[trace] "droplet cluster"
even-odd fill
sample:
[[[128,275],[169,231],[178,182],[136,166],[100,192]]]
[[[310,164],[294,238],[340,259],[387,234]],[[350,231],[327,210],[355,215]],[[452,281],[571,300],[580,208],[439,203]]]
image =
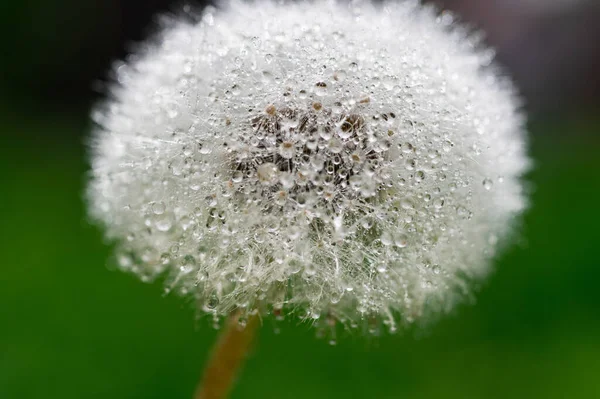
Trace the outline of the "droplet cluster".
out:
[[[408,323],[435,312],[446,311],[469,292],[470,281],[486,277],[492,258],[510,232],[515,218],[525,207],[521,176],[528,167],[519,105],[510,83],[491,65],[494,53],[481,45],[479,37],[453,24],[453,16],[409,1],[379,4],[322,2],[282,4],[262,0],[254,3],[234,2],[205,10],[197,23],[172,20],[160,36],[116,68],[110,99],[93,111],[97,125],[88,193],[92,216],[104,225],[109,238],[118,242],[117,260],[120,267],[148,281],[165,274],[167,290],[194,296],[204,311],[221,317],[237,309],[282,315],[289,311],[328,325],[337,321],[353,327],[361,320],[384,322],[393,330],[398,320]]]

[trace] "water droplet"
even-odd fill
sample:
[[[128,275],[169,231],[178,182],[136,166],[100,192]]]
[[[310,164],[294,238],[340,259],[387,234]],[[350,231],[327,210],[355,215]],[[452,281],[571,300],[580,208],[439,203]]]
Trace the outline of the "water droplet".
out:
[[[334,73],[333,77],[335,81],[344,82],[342,81],[346,80],[347,75],[345,71],[343,70],[339,70]]]
[[[394,237],[394,242],[397,247],[402,248],[406,247],[408,244],[408,237],[404,234],[399,234]]]
[[[491,179],[487,178],[483,180],[483,185],[486,190],[491,190],[493,186],[493,181]]]
[[[129,254],[125,253],[120,253],[118,254],[117,255],[117,261],[120,267],[123,268],[130,268],[133,264],[134,263],[132,258]]]
[[[454,145],[452,142],[447,140],[446,142],[445,140],[442,146],[443,151],[448,152],[449,152]]]
[[[388,269],[386,264],[382,263],[378,263],[376,267],[376,270],[380,273],[386,273]]]
[[[294,185],[294,175],[291,173],[280,173],[279,180],[283,187],[283,188],[288,189],[292,188]]]
[[[206,311],[211,311],[217,308],[219,301],[218,297],[215,295],[211,295],[211,297],[206,301],[205,305]]]
[[[286,191],[282,190],[275,193],[275,202],[279,205],[284,205],[286,202],[288,197],[288,193]]]
[[[279,153],[282,157],[286,159],[290,159],[293,158],[294,154],[294,143],[290,141],[285,141],[283,142],[282,142],[279,148]]]
[[[415,181],[418,182],[422,182],[425,178],[425,173],[422,171],[417,171],[415,175]]]
[[[380,239],[381,243],[385,246],[389,246],[392,245],[393,241],[392,235],[387,231],[385,231],[381,234]]]
[[[322,96],[326,95],[327,91],[327,84],[324,82],[317,82],[315,86],[315,94],[318,96]]]
[[[262,184],[267,185],[274,184],[278,179],[278,170],[276,165],[272,163],[268,162],[260,165],[257,168],[257,175],[258,179]]]
[[[456,210],[458,216],[462,218],[470,218],[471,213],[469,210],[462,206],[458,206]]]
[[[156,228],[158,231],[165,232],[169,231],[172,227],[172,221],[170,217],[166,216],[157,220],[155,223]]]
[[[187,274],[193,271],[195,264],[196,264],[195,259],[192,255],[187,255],[183,257],[183,258],[180,265],[180,270],[183,274]]]
[[[241,171],[235,171],[232,176],[232,181],[236,183],[238,183],[242,181],[244,176],[243,172]]]
[[[165,206],[164,202],[157,202],[151,205],[152,210],[155,215],[161,215],[165,212],[166,208],[166,204]]]

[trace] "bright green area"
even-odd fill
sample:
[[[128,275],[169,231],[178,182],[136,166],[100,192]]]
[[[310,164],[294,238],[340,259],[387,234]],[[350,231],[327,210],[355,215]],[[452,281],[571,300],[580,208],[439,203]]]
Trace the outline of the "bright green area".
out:
[[[377,338],[343,335],[334,347],[315,337],[313,329],[295,322],[283,323],[279,335],[269,319],[261,331],[258,344],[233,394],[233,398],[490,398],[600,398],[600,164],[600,121],[535,124],[532,150],[537,166],[531,174],[532,202],[519,243],[497,261],[497,272],[479,291],[476,305],[466,305],[427,330]],[[196,321],[193,306],[182,298],[163,296],[160,284],[145,285],[132,276],[106,268],[111,249],[103,244],[101,232],[87,224],[82,196],[86,169],[84,145],[67,132],[82,129],[78,123],[23,122],[3,124],[0,158],[0,398],[14,399],[45,398],[75,399],[90,398],[190,398],[215,334],[207,320]]]

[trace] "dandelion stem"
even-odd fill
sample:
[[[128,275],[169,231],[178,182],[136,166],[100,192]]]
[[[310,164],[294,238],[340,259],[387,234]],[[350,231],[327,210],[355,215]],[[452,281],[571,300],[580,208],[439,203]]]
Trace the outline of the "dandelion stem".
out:
[[[203,377],[195,393],[194,399],[222,399],[227,397],[234,383],[239,370],[243,365],[244,361],[254,339],[259,322],[258,314],[249,316],[245,326],[242,326],[239,321],[241,313],[237,311],[231,315],[218,340],[215,346],[205,369]]]

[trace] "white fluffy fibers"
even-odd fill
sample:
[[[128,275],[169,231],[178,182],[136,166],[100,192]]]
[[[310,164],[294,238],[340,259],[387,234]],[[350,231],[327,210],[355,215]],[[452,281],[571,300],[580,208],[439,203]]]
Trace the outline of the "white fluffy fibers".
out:
[[[118,265],[146,280],[165,274],[168,288],[196,298],[204,311],[220,316],[237,309],[277,313],[297,311],[307,318],[354,323],[362,319],[410,322],[428,314],[447,311],[469,291],[470,282],[487,276],[492,259],[526,205],[521,177],[527,169],[523,123],[514,89],[492,64],[493,52],[482,46],[476,36],[453,24],[452,16],[410,1],[378,4],[318,1],[294,3],[232,1],[204,11],[199,23],[173,20],[160,36],[140,46],[140,51],[118,66],[109,99],[93,112],[96,123],[88,197],[92,216],[104,225],[108,239],[118,242]]]

